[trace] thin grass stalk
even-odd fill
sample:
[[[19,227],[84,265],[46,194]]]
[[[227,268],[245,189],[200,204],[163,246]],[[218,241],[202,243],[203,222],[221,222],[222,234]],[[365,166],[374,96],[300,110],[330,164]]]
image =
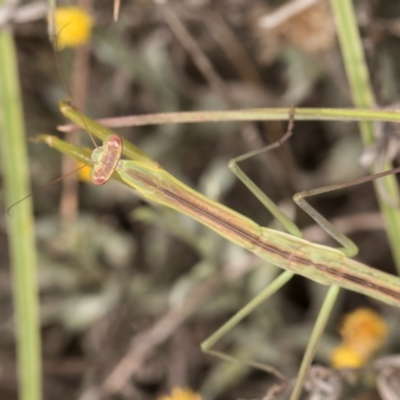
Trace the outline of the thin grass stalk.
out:
[[[291,108],[261,108],[257,109],[249,109],[222,111],[169,112],[167,113],[158,113],[99,119],[95,121],[109,128],[117,128],[137,126],[144,126],[164,124],[199,123],[209,122],[240,121],[286,121],[289,119]],[[296,108],[295,121],[340,121],[344,122],[357,121],[369,121],[400,122],[400,112],[396,110],[341,108]],[[67,132],[82,129],[74,124],[58,125],[58,130],[62,132]],[[67,106],[67,102],[62,102],[63,106]]]
[[[14,208],[11,217],[6,215],[11,262],[13,286],[14,311],[16,326],[16,337],[18,364],[19,390],[19,400],[41,400],[42,396],[41,373],[42,375],[41,358],[40,328],[37,281],[36,258],[31,199],[27,199]],[[30,192],[28,181],[29,174],[24,123],[14,42],[11,32],[3,28],[0,32],[0,139],[3,168],[5,202],[7,207],[24,197]]]
[[[311,364],[315,355],[316,351],[330,315],[340,291],[340,287],[336,285],[329,287],[326,297],[319,313],[309,340],[300,368],[295,384],[294,388],[291,394],[290,400],[298,400],[301,394],[301,392]]]
[[[47,27],[49,40],[52,42],[55,36],[55,16],[56,4],[56,0],[49,0],[47,1],[48,5],[48,12],[47,16],[48,22]]]
[[[375,107],[375,102],[367,65],[365,58],[354,9],[353,4],[350,0],[331,0],[331,5],[335,21],[344,63],[351,90],[353,101],[356,107],[371,108]],[[400,246],[398,246],[400,238],[400,210],[388,204],[382,197],[378,188],[378,183],[374,182],[375,191],[387,230],[387,233],[398,273],[400,276]],[[375,141],[373,124],[370,122],[359,122],[362,139],[365,147],[371,146]],[[389,176],[382,179],[384,187],[391,198],[395,203],[399,204],[399,192],[395,176]],[[390,163],[385,163],[384,169],[391,169],[392,167]],[[379,172],[374,166],[371,172]]]

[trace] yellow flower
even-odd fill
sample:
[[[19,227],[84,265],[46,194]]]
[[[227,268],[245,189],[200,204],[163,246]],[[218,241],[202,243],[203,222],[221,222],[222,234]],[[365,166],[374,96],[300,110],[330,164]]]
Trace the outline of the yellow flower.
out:
[[[158,400],[202,400],[201,396],[190,389],[174,388],[171,395],[169,396],[164,396],[159,398]]]
[[[362,367],[365,363],[366,359],[361,356],[356,350],[349,346],[345,344],[341,344],[335,348],[332,352],[330,356],[330,362],[333,368],[337,369],[346,368],[358,368]]]
[[[91,35],[91,31],[93,23],[91,16],[82,9],[74,6],[68,7],[58,7],[55,12],[55,21],[56,33],[59,34],[57,46],[61,49],[67,47],[77,47],[89,41]]]
[[[368,358],[383,345],[388,333],[387,325],[378,313],[370,309],[364,308],[360,308],[346,315],[342,323],[340,330],[340,334],[345,344],[355,350],[363,357]]]
[[[79,179],[85,182],[91,182],[91,169],[92,169],[90,165],[87,165],[81,162],[78,162],[78,168],[80,168],[78,171],[78,173]]]

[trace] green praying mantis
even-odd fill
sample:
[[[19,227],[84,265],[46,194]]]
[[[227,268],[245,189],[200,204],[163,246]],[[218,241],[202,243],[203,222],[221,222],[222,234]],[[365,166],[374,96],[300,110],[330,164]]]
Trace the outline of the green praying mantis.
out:
[[[388,274],[367,266],[350,258],[356,255],[358,249],[352,241],[340,232],[305,200],[306,197],[369,181],[400,172],[400,168],[373,175],[340,185],[334,185],[296,194],[293,199],[305,211],[327,232],[343,246],[337,249],[309,242],[301,238],[301,232],[296,226],[241,170],[238,163],[263,151],[269,151],[276,148],[289,139],[293,132],[294,110],[289,113],[289,125],[287,133],[278,141],[264,148],[246,154],[231,160],[228,165],[230,169],[284,226],[288,233],[261,227],[257,223],[225,206],[209,199],[179,181],[141,150],[109,129],[83,115],[65,100],[60,105],[61,112],[72,121],[103,141],[103,145],[95,149],[92,154],[87,150],[76,147],[56,137],[48,135],[40,135],[39,138],[59,151],[84,163],[92,166],[91,179],[94,184],[101,185],[114,178],[139,192],[147,199],[178,211],[193,218],[232,242],[246,249],[277,266],[281,267],[284,271],[251,301],[211,336],[202,343],[202,350],[226,360],[237,361],[237,359],[214,349],[214,345],[229,331],[258,306],[276,292],[297,273],[321,284],[329,286],[326,296],[314,326],[290,399],[297,400],[300,396],[302,388],[321,336],[340,289],[343,288],[367,295],[390,305],[400,307],[400,278]],[[252,361],[244,361],[248,364],[269,371],[268,367]],[[123,154],[128,159],[120,159]]]

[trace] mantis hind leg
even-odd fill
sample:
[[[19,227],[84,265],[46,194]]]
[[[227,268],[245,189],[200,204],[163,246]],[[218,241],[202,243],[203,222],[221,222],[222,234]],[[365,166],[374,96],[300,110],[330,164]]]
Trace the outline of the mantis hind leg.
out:
[[[218,351],[213,350],[214,345],[243,319],[251,313],[256,308],[269,298],[293,277],[293,273],[289,271],[285,271],[276,278],[252,300],[232,317],[214,333],[204,341],[201,343],[201,348],[204,353],[210,354],[226,361],[237,362],[260,369],[273,374],[281,380],[286,380],[286,378],[278,371],[274,368],[255,361],[240,359]]]

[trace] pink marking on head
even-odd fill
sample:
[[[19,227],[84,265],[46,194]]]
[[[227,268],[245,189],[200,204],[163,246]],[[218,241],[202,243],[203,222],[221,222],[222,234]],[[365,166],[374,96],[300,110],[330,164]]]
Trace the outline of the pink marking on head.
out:
[[[108,179],[102,175],[100,176],[97,174],[93,174],[92,177],[92,183],[99,186],[104,184],[106,183]]]
[[[122,139],[117,135],[114,135],[110,136],[107,142],[107,144],[110,144],[114,146],[115,147],[121,148],[121,153],[122,151]]]

